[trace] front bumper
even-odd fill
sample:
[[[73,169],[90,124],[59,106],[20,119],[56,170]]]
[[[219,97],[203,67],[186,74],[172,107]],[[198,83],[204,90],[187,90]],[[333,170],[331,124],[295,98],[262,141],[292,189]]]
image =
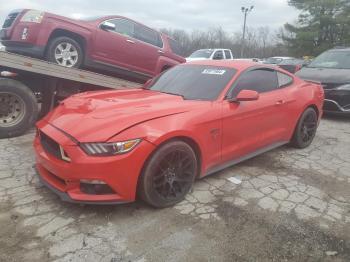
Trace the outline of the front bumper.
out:
[[[120,201],[98,201],[100,202],[85,201],[75,200],[70,197],[68,193],[64,192],[63,192],[59,190],[53,186],[48,182],[41,177],[39,172],[37,169],[37,173],[42,184],[43,184],[49,189],[57,195],[59,196],[61,200],[67,202],[72,203],[85,204],[104,205],[112,205],[119,204],[130,203],[127,201],[124,202]]]
[[[36,159],[36,168],[42,182],[50,189],[60,196],[62,200],[75,203],[94,204],[117,204],[131,202],[135,200],[138,179],[145,161],[154,149],[154,145],[146,141],[142,141],[134,150],[126,154],[122,155],[107,157],[94,157],[86,155],[81,149],[64,134],[51,125],[40,122],[39,130],[49,136],[58,143],[71,158],[71,162],[67,162],[47,152],[41,144],[39,136],[35,137],[34,144]],[[82,190],[81,183],[81,179],[88,180],[97,180],[105,182],[113,191],[113,193],[101,194],[97,194],[87,193]]]

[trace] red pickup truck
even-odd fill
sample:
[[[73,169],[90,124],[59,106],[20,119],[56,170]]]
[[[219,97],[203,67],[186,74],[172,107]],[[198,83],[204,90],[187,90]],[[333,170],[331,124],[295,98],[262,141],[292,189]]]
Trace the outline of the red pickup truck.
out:
[[[41,11],[28,9],[13,10],[7,17],[0,32],[0,41],[5,46],[7,51],[44,59],[68,67],[85,67],[145,78],[150,78],[177,64],[185,62],[184,58],[180,55],[180,48],[176,41],[161,33],[135,21],[121,16],[114,16],[98,17],[82,20],[77,20]]]

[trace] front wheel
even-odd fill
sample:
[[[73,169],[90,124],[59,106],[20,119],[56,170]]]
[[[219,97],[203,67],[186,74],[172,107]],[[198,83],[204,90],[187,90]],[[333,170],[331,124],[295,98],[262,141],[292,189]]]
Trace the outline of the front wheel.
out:
[[[68,37],[57,37],[50,41],[47,52],[47,60],[65,67],[71,67],[78,68],[82,65],[83,59],[83,50],[79,43],[73,39]]]
[[[196,155],[192,148],[187,143],[180,141],[173,141],[161,146],[151,157],[147,162],[139,180],[138,191],[139,195],[144,201],[153,206],[159,208],[170,206],[182,201],[191,188],[197,173],[198,168]]]
[[[317,130],[318,124],[318,117],[316,111],[312,108],[307,108],[303,113],[299,120],[295,130],[294,133],[291,143],[292,146],[298,148],[302,149],[308,147],[312,142],[315,136]]]

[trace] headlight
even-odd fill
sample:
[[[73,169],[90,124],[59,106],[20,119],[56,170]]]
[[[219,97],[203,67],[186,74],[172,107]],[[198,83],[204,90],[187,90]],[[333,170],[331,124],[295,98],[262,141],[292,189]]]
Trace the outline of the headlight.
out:
[[[129,152],[135,148],[141,141],[141,139],[133,139],[135,140],[130,140],[121,142],[103,143],[81,143],[80,145],[84,152],[92,156],[111,156],[119,154],[123,154]]]
[[[22,22],[26,22],[41,23],[44,15],[44,12],[43,12],[36,10],[28,10],[23,16],[20,21]]]
[[[345,84],[343,85],[342,85],[336,88],[338,90],[346,90],[350,91],[350,84]]]

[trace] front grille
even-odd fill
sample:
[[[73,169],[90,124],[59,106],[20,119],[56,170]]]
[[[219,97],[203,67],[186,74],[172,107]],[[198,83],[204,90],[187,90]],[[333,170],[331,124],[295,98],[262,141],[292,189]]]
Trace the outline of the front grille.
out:
[[[45,151],[51,155],[59,159],[62,159],[60,148],[58,143],[48,136],[42,132],[40,132],[39,135],[41,144]]]
[[[3,25],[3,28],[7,28],[11,26],[15,20],[17,16],[18,16],[20,12],[16,12],[14,13],[10,13],[7,17]]]

